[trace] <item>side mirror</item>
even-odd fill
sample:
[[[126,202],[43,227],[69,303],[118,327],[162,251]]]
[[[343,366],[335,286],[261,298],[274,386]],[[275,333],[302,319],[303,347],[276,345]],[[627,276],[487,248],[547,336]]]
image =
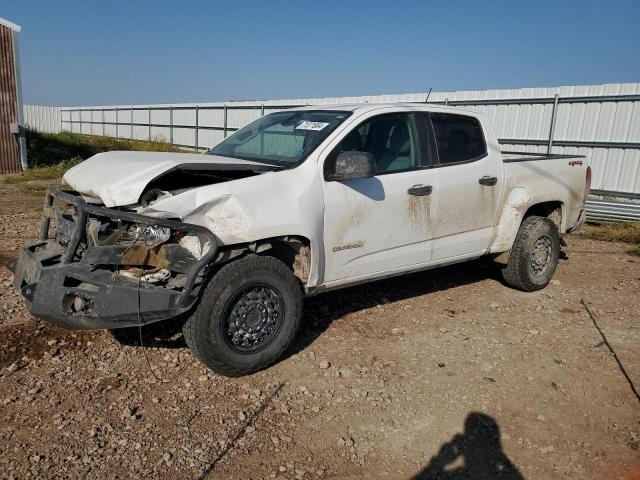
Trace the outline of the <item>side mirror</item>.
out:
[[[376,175],[377,169],[375,157],[370,152],[353,151],[341,152],[338,156],[337,155],[334,171],[327,173],[327,181],[342,181],[346,180],[370,178]]]

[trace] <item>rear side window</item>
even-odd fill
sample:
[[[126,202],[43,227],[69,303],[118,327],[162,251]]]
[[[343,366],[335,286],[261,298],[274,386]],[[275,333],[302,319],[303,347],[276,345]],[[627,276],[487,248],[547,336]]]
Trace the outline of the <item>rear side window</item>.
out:
[[[436,139],[438,155],[440,164],[448,164],[472,161],[483,157],[487,152],[486,146],[482,129],[479,122],[476,118],[460,115],[432,113],[431,117]]]

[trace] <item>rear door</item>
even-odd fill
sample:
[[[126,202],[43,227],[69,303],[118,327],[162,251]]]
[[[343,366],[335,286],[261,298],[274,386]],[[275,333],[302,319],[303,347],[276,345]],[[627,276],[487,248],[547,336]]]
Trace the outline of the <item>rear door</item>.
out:
[[[434,171],[425,167],[428,145],[423,141],[426,134],[424,122],[419,122],[413,113],[407,112],[372,116],[364,120],[341,139],[324,161],[325,173],[340,152],[353,150],[366,151],[375,156],[378,174],[372,178],[344,181],[323,181],[325,212],[324,216],[325,282],[335,282],[349,278],[378,276],[381,272],[390,272],[410,266],[429,262],[431,258],[428,242],[431,238],[430,210],[435,180]]]
[[[503,167],[499,152],[488,148],[481,123],[476,117],[463,115],[443,113],[431,113],[430,117],[437,148],[438,193],[438,211],[432,227],[432,259],[436,261],[453,257],[479,255],[486,251],[492,238],[503,180]]]

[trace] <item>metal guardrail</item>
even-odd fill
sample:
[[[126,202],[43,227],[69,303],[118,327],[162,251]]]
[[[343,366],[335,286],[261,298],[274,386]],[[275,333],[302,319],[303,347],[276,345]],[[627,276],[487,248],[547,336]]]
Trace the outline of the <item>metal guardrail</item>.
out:
[[[596,222],[625,222],[640,221],[640,204],[634,203],[627,203],[607,201],[592,199],[586,201],[586,217],[587,221]]]

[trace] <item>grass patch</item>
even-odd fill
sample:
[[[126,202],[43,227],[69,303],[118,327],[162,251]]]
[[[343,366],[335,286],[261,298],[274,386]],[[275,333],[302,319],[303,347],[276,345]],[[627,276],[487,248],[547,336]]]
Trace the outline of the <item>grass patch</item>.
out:
[[[582,227],[583,234],[588,238],[598,240],[615,241],[640,244],[640,222],[631,222],[629,223],[605,223],[597,225],[587,224]]]
[[[8,184],[19,185],[22,190],[29,194],[41,196],[45,193],[47,189],[52,187],[61,188],[60,182],[62,175],[70,168],[76,165],[82,161],[79,157],[48,166],[31,168],[18,174],[5,177],[4,182]]]
[[[598,240],[621,242],[633,244],[633,248],[628,252],[635,255],[640,255],[640,222],[634,222],[630,223],[606,223],[597,225],[589,224],[585,224],[582,228],[582,232],[585,237]]]
[[[157,141],[125,140],[102,136],[91,136],[68,132],[62,132],[57,134],[43,133],[29,129],[26,134],[27,154],[30,166],[35,167],[51,166],[70,161],[72,159],[77,162],[88,158],[98,153],[116,150],[151,151],[164,152],[178,152],[183,151],[158,138]]]
[[[67,170],[93,155],[103,152],[116,150],[170,152],[179,152],[184,151],[165,142],[160,139],[155,141],[123,140],[101,136],[90,136],[67,132],[55,134],[39,132],[29,129],[26,136],[29,169],[16,175],[9,175],[4,178],[4,183],[18,185],[28,194],[41,195],[49,188],[60,184],[60,179]]]
[[[5,183],[12,184],[18,184],[28,182],[46,180],[55,180],[60,179],[65,172],[82,161],[78,156],[76,158],[58,163],[53,165],[31,168],[25,171],[15,175],[7,176],[5,179]]]

